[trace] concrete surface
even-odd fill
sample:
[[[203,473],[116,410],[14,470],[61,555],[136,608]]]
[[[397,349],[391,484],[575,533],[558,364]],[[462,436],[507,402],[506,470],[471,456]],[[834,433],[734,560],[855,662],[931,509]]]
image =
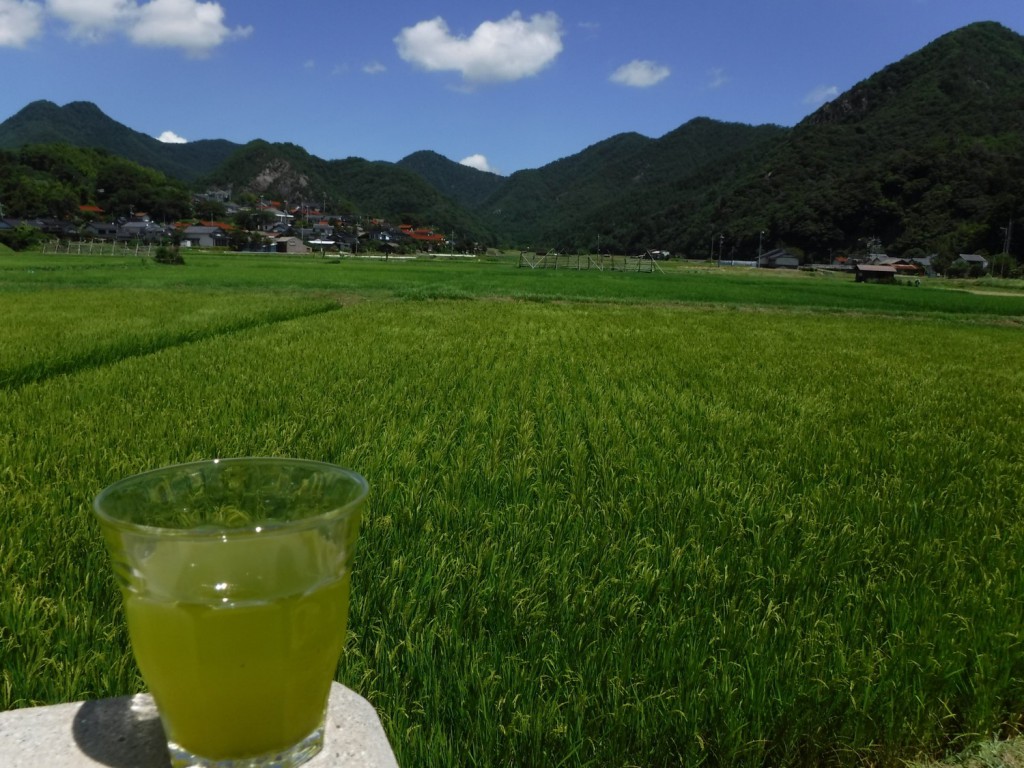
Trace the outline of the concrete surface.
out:
[[[152,698],[146,693],[131,696],[0,712],[0,767],[13,768],[168,768],[170,764],[163,732]],[[397,762],[375,710],[366,700],[344,686],[333,682],[330,695],[323,751],[304,764],[304,768],[397,768]]]

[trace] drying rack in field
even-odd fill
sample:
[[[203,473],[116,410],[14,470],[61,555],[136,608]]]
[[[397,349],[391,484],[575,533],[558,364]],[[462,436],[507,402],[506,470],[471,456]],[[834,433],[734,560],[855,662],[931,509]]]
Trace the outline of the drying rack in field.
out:
[[[58,240],[52,240],[43,244],[41,250],[45,254],[92,255],[108,255],[151,256],[154,248],[154,244],[135,241],[88,240],[67,241]]]
[[[656,270],[665,274],[655,260],[646,256],[636,257],[629,256],[562,254],[555,251],[541,252],[521,251],[518,264],[519,268],[585,270],[596,269],[601,271],[641,272],[652,273]]]

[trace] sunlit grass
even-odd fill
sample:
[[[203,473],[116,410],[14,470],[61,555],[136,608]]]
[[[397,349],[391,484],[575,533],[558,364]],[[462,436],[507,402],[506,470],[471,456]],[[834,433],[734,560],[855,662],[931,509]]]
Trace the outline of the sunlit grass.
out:
[[[113,479],[153,466],[213,456],[290,455],[336,462],[363,471],[374,488],[356,562],[350,639],[337,677],[376,705],[401,765],[892,765],[1012,729],[1024,711],[1024,597],[1020,417],[1024,410],[1024,346],[1016,323],[963,322],[953,313],[905,315],[738,310],[658,301],[515,301],[444,295],[426,282],[421,295],[350,302],[335,311],[240,327],[245,291],[181,291],[183,314],[201,327],[202,307],[218,309],[205,335],[152,349],[145,333],[126,339],[122,357],[0,391],[0,398],[0,708],[130,693],[142,687],[130,657],[116,592],[89,509],[90,496]],[[100,350],[104,315],[114,338],[120,314],[81,304],[82,348]],[[79,292],[23,287],[28,315]],[[129,313],[173,326],[175,317],[156,293]],[[39,361],[58,351],[42,332],[34,340]]]
[[[665,264],[665,272],[649,273],[566,269],[538,270],[517,267],[515,257],[463,261],[423,258],[409,261],[352,259],[331,260],[315,256],[285,256],[266,254],[185,254],[186,266],[159,265],[138,258],[21,254],[0,257],[0,292],[66,285],[76,286],[237,290],[302,290],[381,298],[510,298],[545,301],[552,300],[643,303],[658,302],[704,305],[762,306],[815,311],[869,311],[896,314],[946,314],[1024,318],[1024,294],[1011,290],[983,295],[970,291],[971,286],[942,280],[925,280],[921,287],[854,283],[853,276],[742,268],[718,268],[709,263],[694,265]]]

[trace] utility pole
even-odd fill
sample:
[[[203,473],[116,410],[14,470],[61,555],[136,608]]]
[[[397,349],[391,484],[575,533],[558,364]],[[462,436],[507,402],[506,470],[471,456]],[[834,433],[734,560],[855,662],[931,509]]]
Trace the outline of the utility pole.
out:
[[[1005,235],[1004,239],[1003,250],[1004,257],[1001,261],[1002,276],[1005,277],[1006,262],[1008,261],[1012,237],[1013,222],[1011,217],[1008,223],[1008,225],[1004,230]]]

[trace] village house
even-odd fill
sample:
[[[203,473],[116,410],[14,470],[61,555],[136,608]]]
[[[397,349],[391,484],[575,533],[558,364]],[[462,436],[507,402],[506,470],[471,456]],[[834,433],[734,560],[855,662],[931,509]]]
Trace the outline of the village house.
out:
[[[976,254],[959,254],[958,258],[952,263],[957,264],[966,264],[969,269],[973,272],[977,272],[984,273],[988,271],[990,265],[988,260],[983,256]]]
[[[400,233],[416,242],[418,246],[426,250],[433,250],[434,248],[443,247],[446,241],[445,236],[431,229],[422,227],[416,228],[409,224],[402,224],[400,227]]]
[[[118,231],[118,225],[113,222],[94,221],[87,224],[82,231],[83,236],[88,238],[100,240],[112,240],[116,239]]]
[[[890,266],[894,268],[897,274],[901,274],[907,276],[919,276],[927,274],[927,270],[920,259],[893,257],[882,255],[872,257],[869,263],[873,265],[882,266]],[[930,258],[928,263],[930,267]]]
[[[891,265],[869,264],[863,264],[859,263],[854,265],[855,279],[856,282],[869,282],[890,283],[895,282],[897,272],[896,267]]]
[[[170,236],[171,230],[150,220],[147,215],[139,219],[120,223],[117,230],[116,239],[122,241],[137,241],[151,243],[163,240]]]
[[[191,225],[184,228],[181,233],[182,245],[188,247],[210,248],[227,246],[229,242],[229,234],[223,226],[217,225]]]

